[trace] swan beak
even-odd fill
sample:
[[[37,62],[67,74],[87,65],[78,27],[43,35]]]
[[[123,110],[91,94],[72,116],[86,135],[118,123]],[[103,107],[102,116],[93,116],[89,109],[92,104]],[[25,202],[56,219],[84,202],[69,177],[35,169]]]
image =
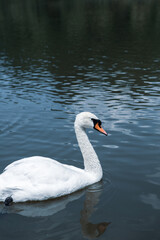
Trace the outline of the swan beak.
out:
[[[108,135],[106,131],[100,126],[99,126],[98,122],[94,127],[94,128],[103,134],[107,136]]]

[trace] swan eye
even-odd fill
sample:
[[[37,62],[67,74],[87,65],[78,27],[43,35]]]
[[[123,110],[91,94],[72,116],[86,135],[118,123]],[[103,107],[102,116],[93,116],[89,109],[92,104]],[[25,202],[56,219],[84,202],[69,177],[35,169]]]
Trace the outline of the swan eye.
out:
[[[94,118],[90,119],[93,121],[94,125],[94,127],[93,128],[98,131],[102,133],[107,136],[108,135],[106,131],[101,127],[102,122],[98,119],[92,119]]]
[[[95,119],[91,118],[91,120],[92,120],[94,124],[94,129],[96,125],[98,122],[98,126],[101,128],[102,123],[99,119]]]

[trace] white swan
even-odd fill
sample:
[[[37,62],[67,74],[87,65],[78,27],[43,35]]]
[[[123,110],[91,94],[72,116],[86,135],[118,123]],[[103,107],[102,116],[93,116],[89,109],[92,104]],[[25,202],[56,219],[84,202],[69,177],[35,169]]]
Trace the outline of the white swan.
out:
[[[69,194],[101,180],[103,174],[101,166],[97,156],[89,140],[85,131],[86,128],[93,128],[106,135],[108,135],[101,126],[101,122],[94,114],[87,112],[82,112],[76,116],[75,124],[74,125],[78,143],[82,153],[84,160],[84,170],[73,166],[60,163],[52,159],[43,157],[36,156],[22,159],[14,162],[6,167],[3,172],[0,176],[0,201],[6,201],[6,205],[8,205],[10,201],[16,202],[35,201],[44,200],[50,198],[54,198]]]

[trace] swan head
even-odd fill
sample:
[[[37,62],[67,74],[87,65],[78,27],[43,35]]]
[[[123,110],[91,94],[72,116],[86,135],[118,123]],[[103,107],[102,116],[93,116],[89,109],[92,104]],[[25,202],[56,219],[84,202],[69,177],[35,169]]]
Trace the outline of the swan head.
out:
[[[101,127],[102,123],[97,117],[97,116],[92,113],[88,112],[82,112],[78,114],[77,114],[75,122],[75,126],[77,125],[82,128],[87,128],[94,129],[102,133],[107,136],[107,134],[103,128]]]

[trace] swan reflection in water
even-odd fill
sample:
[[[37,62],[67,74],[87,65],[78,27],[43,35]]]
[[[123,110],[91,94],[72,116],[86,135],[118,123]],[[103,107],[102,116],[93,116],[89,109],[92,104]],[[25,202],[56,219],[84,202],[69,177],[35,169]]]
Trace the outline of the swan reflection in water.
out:
[[[4,207],[4,203],[0,205],[2,215],[3,214],[7,214],[12,213],[22,215],[22,216],[35,218],[36,217],[46,217],[51,216],[65,209],[68,204],[74,201],[80,199],[85,193],[85,198],[84,202],[83,207],[80,214],[80,222],[83,236],[92,239],[96,238],[103,234],[110,223],[111,222],[107,222],[93,223],[89,222],[89,219],[95,210],[95,206],[99,203],[99,199],[102,192],[102,183],[100,182],[95,184],[94,184],[89,187],[85,190],[82,190],[67,196],[57,199],[38,202],[36,202],[16,203],[8,207]]]
[[[81,212],[81,216],[80,221],[83,235],[88,238],[93,239],[98,237],[104,233],[107,227],[111,222],[102,222],[94,224],[94,223],[89,222],[89,219],[95,210],[95,206],[98,204],[100,196],[102,191],[101,186],[101,182],[100,182],[89,187],[86,193],[84,204],[84,206]]]

